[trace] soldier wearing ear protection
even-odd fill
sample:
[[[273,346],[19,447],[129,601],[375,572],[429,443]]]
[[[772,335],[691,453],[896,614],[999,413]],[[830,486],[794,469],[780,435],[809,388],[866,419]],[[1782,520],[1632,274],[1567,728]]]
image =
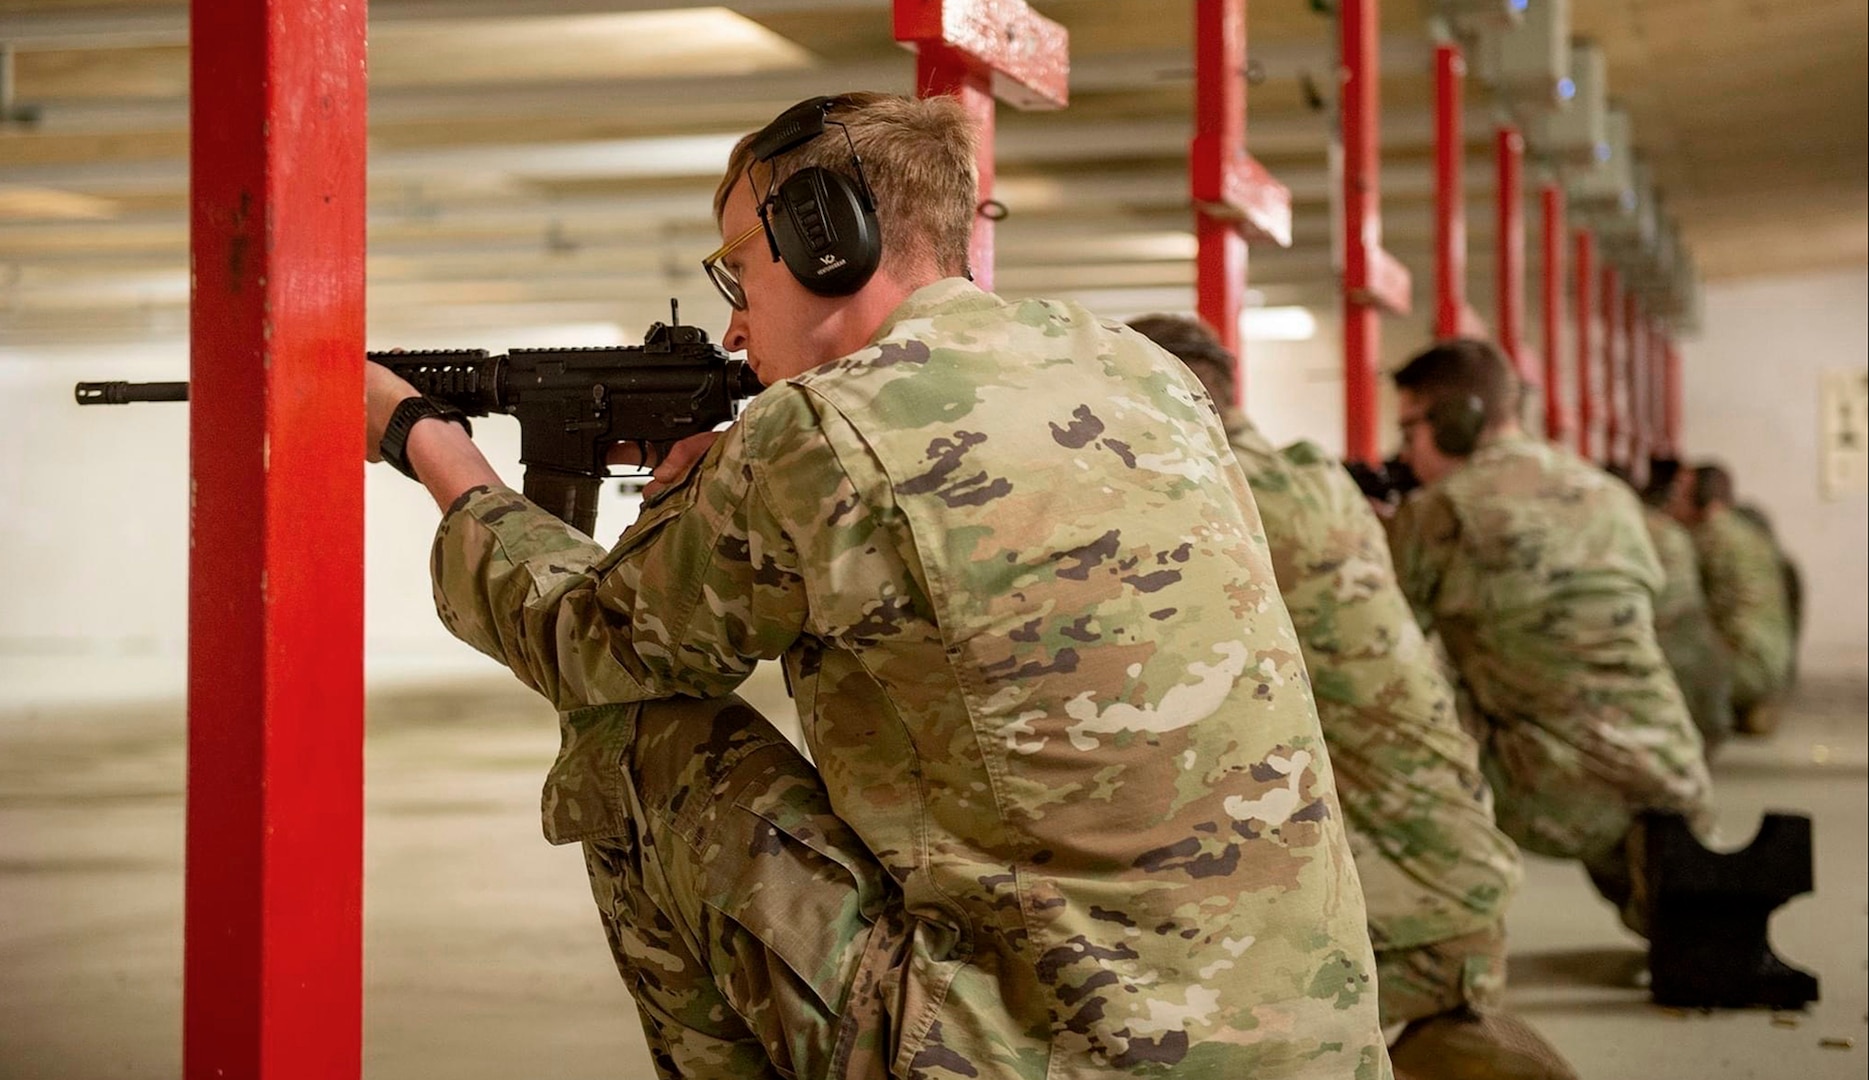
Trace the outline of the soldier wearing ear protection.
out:
[[[1779,722],[1778,701],[1787,690],[1794,664],[1796,637],[1784,560],[1768,529],[1736,508],[1732,478],[1724,467],[1709,462],[1684,471],[1680,479],[1684,524],[1690,529],[1710,614],[1730,654],[1731,702],[1738,729],[1748,734],[1769,734]]]
[[[1382,524],[1347,471],[1319,447],[1304,441],[1279,451],[1233,403],[1237,360],[1201,322],[1175,316],[1152,314],[1129,324],[1186,364],[1207,388],[1258,503],[1282,595],[1292,615],[1332,759],[1376,949],[1379,1004],[1385,1026],[1408,1025],[1391,1049],[1394,1065],[1420,1080],[1459,1076],[1496,1076],[1527,1080],[1575,1080],[1575,1073],[1534,1029],[1502,1008],[1506,972],[1504,915],[1522,877],[1519,852],[1495,826],[1477,741],[1461,725],[1451,687],[1396,582]]]
[[[434,557],[438,608],[452,632],[503,662],[562,710],[563,748],[545,786],[547,836],[581,844],[608,939],[662,1077],[1003,1078],[1106,1076],[1328,1080],[1388,1077],[1365,914],[1319,721],[1251,495],[1192,376],[1148,343],[1068,302],[1002,300],[964,277],[976,203],[972,129],[956,102],[850,93],[802,103],[736,146],[715,199],[724,244],[704,264],[735,312],[724,344],[742,343],[767,388],[608,552],[510,491],[491,486],[462,493],[442,522]],[[812,761],[732,692],[761,660],[784,664]]]
[[[874,198],[846,125],[828,118],[836,99],[820,96],[790,108],[754,138],[750,150],[755,161],[767,165],[784,153],[824,135],[828,126],[837,126],[849,148],[854,181],[830,169],[813,166],[799,170],[759,195],[759,214],[773,260],[782,261],[794,277],[810,291],[827,296],[850,295],[866,284],[882,262],[882,242]]]
[[[1653,604],[1665,581],[1636,496],[1625,484],[1560,448],[1527,437],[1515,418],[1521,391],[1508,360],[1487,342],[1454,340],[1418,354],[1394,376],[1405,435],[1426,485],[1403,504],[1390,526],[1398,578],[1423,624],[1439,634],[1453,664],[1469,728],[1482,734],[1499,825],[1524,849],[1551,857],[1579,859],[1633,928],[1646,925],[1630,865],[1640,854],[1639,820],[1649,809],[1704,815],[1709,789],[1702,742],[1655,635]]]

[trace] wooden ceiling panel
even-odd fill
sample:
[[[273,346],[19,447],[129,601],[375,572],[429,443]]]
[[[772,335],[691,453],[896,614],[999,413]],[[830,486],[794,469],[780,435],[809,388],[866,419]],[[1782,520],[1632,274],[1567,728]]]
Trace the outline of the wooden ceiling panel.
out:
[[[161,46],[140,48],[102,49],[21,50],[16,57],[16,96],[21,102],[186,97],[189,88],[188,51],[185,46]]]
[[[678,28],[698,15],[643,16],[657,0],[533,0],[504,9],[494,0],[379,0],[372,37],[373,102],[372,275],[399,288],[372,297],[374,312],[416,296],[458,313],[472,300],[536,306],[570,275],[602,265],[608,278],[576,289],[574,299],[655,279],[664,264],[692,277],[690,248],[708,246],[707,183],[692,160],[662,176],[618,177],[605,166],[511,167],[531,155],[562,163],[588,151],[627,173],[639,149],[622,140],[731,135],[762,123],[784,103],[842,82],[906,86],[913,59],[892,41],[887,0],[749,0],[738,30],[713,34]],[[1869,257],[1869,5],[1860,0],[1573,0],[1576,33],[1600,40],[1609,57],[1611,96],[1631,110],[1637,142],[1709,278],[1860,264]],[[56,18],[56,40],[17,52],[16,101],[43,108],[44,126],[0,126],[0,238],[0,310],[28,283],[52,306],[83,302],[83,275],[100,274],[99,296],[148,298],[116,279],[185,268],[186,52],[174,0],[0,0],[0,12]],[[1001,112],[1003,196],[1016,214],[1000,234],[1010,289],[1060,272],[1082,287],[1185,280],[1183,150],[1191,113],[1190,0],[1032,0],[1069,29],[1080,81],[1064,114]],[[1250,50],[1277,74],[1248,92],[1258,154],[1297,190],[1298,251],[1254,253],[1255,284],[1328,278],[1329,179],[1324,154],[1335,71],[1332,21],[1303,0],[1251,3]],[[1397,253],[1419,261],[1427,226],[1426,111],[1431,105],[1422,0],[1384,2],[1385,208]],[[471,261],[473,296],[446,301],[450,260]],[[1470,193],[1484,199],[1491,168],[1481,156],[1468,164]],[[1470,121],[1474,152],[1484,152],[1489,124]],[[1121,252],[1156,251],[1125,271]],[[1472,87],[1469,104],[1484,111],[1485,91]],[[484,281],[504,269],[516,282]]]

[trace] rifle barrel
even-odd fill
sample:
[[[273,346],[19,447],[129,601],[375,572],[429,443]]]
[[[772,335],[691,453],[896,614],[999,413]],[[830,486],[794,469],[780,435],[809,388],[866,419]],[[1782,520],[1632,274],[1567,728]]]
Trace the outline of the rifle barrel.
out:
[[[185,382],[157,382],[139,383],[124,381],[104,381],[100,382],[79,382],[75,389],[75,397],[78,405],[112,405],[136,402],[175,402],[188,400],[189,383]]]

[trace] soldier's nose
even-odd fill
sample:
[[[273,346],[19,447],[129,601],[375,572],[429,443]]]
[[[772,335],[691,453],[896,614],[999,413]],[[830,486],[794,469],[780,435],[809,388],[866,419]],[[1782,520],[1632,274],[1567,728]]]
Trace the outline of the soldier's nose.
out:
[[[722,347],[730,353],[746,351],[748,345],[749,337],[741,313],[736,312],[732,318],[722,341]]]

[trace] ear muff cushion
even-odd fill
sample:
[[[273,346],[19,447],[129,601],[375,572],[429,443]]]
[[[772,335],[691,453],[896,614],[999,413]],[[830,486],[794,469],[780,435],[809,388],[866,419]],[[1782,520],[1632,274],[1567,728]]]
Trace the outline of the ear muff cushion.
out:
[[[876,214],[868,209],[855,183],[840,174],[812,166],[788,177],[772,196],[768,217],[772,238],[784,263],[796,279],[813,293],[832,296],[853,294],[866,284],[880,264],[882,244]]]
[[[1438,400],[1429,409],[1427,415],[1434,444],[1437,450],[1452,457],[1470,456],[1476,449],[1485,427],[1485,415],[1483,402],[1476,394]]]

